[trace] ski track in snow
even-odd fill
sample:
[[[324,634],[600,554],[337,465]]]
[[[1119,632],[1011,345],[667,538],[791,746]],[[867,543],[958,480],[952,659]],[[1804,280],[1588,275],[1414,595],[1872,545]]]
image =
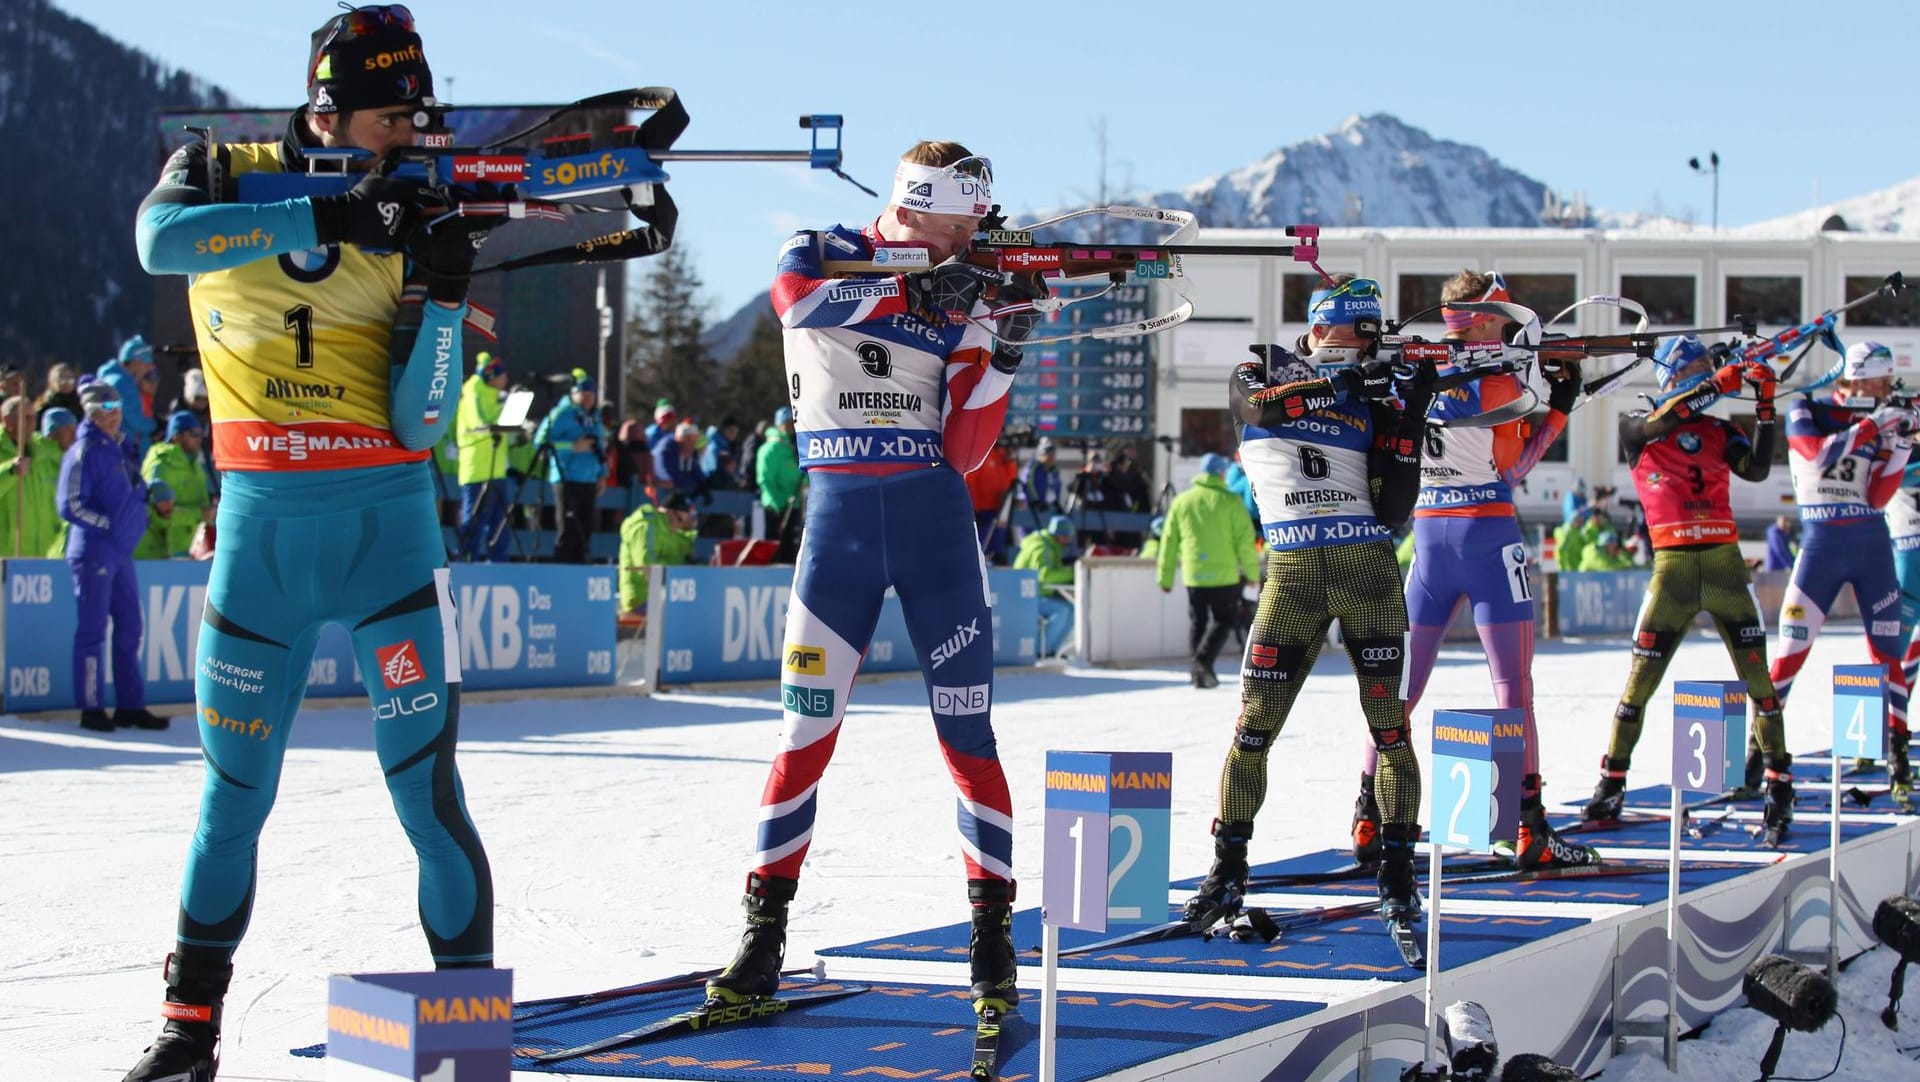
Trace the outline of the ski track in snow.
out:
[[[517,999],[597,989],[726,962],[741,931],[739,895],[751,859],[758,798],[780,727],[777,695],[732,692],[465,704],[460,758],[468,802],[493,864],[499,964],[514,968]],[[10,821],[0,840],[0,913],[14,933],[0,960],[0,1058],[10,1079],[118,1080],[156,1032],[162,958],[171,946],[182,863],[198,809],[202,763],[185,717],[165,734],[85,735],[72,725],[0,718],[0,801]],[[323,1040],[327,974],[429,968],[415,909],[415,863],[381,781],[363,708],[303,711],[296,724],[276,810],[260,842],[257,904],[231,989],[221,1079],[323,1079],[324,1061],[292,1058],[287,1049]],[[917,680],[893,678],[860,684],[821,792],[815,839],[792,916],[788,965],[807,964],[812,949],[965,918],[964,874],[954,823],[954,799]],[[1176,877],[1206,869],[1218,774],[1237,711],[1237,680],[1226,661],[1219,690],[1194,691],[1181,668],[1002,672],[996,680],[996,729],[1015,798],[1016,866],[1024,905],[1038,902],[1044,750],[1169,751],[1174,757],[1173,866]],[[1270,792],[1251,847],[1256,862],[1341,844],[1346,834],[1365,731],[1343,653],[1327,651],[1270,756]],[[1577,800],[1589,792],[1630,657],[1623,641],[1541,643],[1534,674],[1549,804]],[[1917,1078],[1920,1068],[1893,1050],[1920,1031],[1912,996],[1897,1034],[1877,1021],[1893,960],[1883,949],[1858,960],[1840,982],[1850,1033],[1839,1078]],[[1788,712],[1790,746],[1801,753],[1829,744],[1828,666],[1867,659],[1858,625],[1830,628],[1816,643]],[[1724,1015],[1680,1054],[1689,1082],[1740,1082],[1753,1077],[1772,1022],[1742,1008]],[[1490,706],[1486,670],[1476,644],[1447,648],[1414,722],[1423,757],[1431,708]],[[1669,775],[1666,694],[1655,698],[1629,785],[1657,784]],[[1697,633],[1684,644],[1667,680],[1731,678],[1719,640]],[[1831,1064],[1839,1027],[1790,1037],[1781,1075],[1817,1076]],[[1669,1080],[1656,1045],[1637,1043],[1601,1077],[1632,1082]],[[1506,1054],[1526,1050],[1522,1032],[1501,1033]]]

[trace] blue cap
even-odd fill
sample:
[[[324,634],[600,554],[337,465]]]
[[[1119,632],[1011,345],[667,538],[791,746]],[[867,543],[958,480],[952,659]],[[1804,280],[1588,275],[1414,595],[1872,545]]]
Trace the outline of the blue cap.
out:
[[[1672,387],[1675,374],[1706,355],[1709,350],[1696,336],[1687,335],[1666,338],[1656,350],[1653,360],[1654,370],[1659,387],[1663,390],[1685,389],[1705,378],[1706,373],[1700,373],[1686,381],[1684,387],[1678,388]]]
[[[793,409],[787,406],[777,408],[773,416],[773,420],[776,425],[786,424],[792,422],[794,418]]]
[[[1157,538],[1162,536],[1166,521],[1166,515],[1156,515],[1148,522],[1150,535]]]
[[[1047,534],[1057,537],[1071,536],[1076,530],[1072,520],[1063,515],[1055,515],[1050,518],[1047,524]]]
[[[1308,308],[1310,326],[1349,326],[1369,317],[1377,325],[1382,318],[1379,284],[1372,279],[1356,278],[1336,286],[1314,291],[1310,296]]]
[[[1210,453],[1202,457],[1200,465],[1203,472],[1217,476],[1224,476],[1230,467],[1230,461],[1224,456],[1217,453]]]
[[[61,427],[79,423],[76,417],[70,410],[60,407],[51,407],[42,414],[40,420],[40,434],[44,437],[51,437],[54,431]]]
[[[163,502],[171,502],[176,498],[172,489],[165,481],[155,480],[148,485],[148,496],[149,502],[156,504]]]
[[[183,432],[200,432],[203,426],[198,416],[191,411],[182,409],[175,411],[168,416],[165,439],[171,440]]]
[[[145,342],[144,337],[140,335],[135,335],[123,342],[117,358],[123,363],[131,361],[143,361],[151,363],[153,359],[153,348]]]
[[[505,361],[494,357],[491,353],[483,351],[476,355],[476,373],[481,376],[483,382],[489,382],[507,372],[507,367]]]
[[[589,392],[593,392],[597,390],[597,385],[594,379],[589,377],[576,378],[572,391],[578,392],[582,391]]]

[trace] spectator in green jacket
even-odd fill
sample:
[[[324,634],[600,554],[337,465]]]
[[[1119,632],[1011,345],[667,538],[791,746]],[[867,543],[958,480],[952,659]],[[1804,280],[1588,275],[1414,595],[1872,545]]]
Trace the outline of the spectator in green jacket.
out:
[[[1566,571],[1579,571],[1583,553],[1605,526],[1605,521],[1595,506],[1587,505],[1577,509],[1569,519],[1554,530],[1555,548],[1555,563],[1558,569]]]
[[[1225,456],[1210,453],[1202,458],[1202,470],[1189,489],[1174,498],[1167,513],[1158,560],[1158,585],[1163,592],[1171,592],[1177,568],[1187,587],[1189,606],[1190,677],[1195,688],[1210,688],[1219,684],[1212,668],[1223,644],[1238,622],[1242,584],[1259,581],[1259,566],[1255,537],[1241,498],[1227,487],[1225,476],[1231,463]]]
[[[52,407],[41,412],[41,442],[37,444],[31,476],[50,494],[46,506],[52,509],[54,521],[42,525],[48,539],[44,551],[28,547],[25,555],[57,559],[64,558],[69,524],[58,515],[57,498],[58,478],[62,456],[77,438],[78,416],[62,407]]]
[[[483,351],[476,356],[476,370],[462,389],[454,427],[458,453],[457,472],[462,495],[459,524],[460,556],[462,560],[504,562],[510,555],[511,538],[505,527],[507,496],[505,479],[509,463],[509,448],[505,435],[495,429],[502,411],[501,393],[507,385],[508,371],[505,361]]]
[[[63,444],[33,434],[34,408],[25,396],[13,396],[0,405],[0,554],[28,557],[44,557],[56,538],[62,536],[57,509],[57,487]],[[72,413],[62,410],[70,443],[76,422]]]
[[[150,481],[148,485],[148,525],[133,553],[134,559],[158,560],[185,553],[185,548],[176,551],[171,548],[172,522],[176,509],[175,494],[165,481]]]
[[[754,539],[764,539],[771,535],[780,543],[772,562],[793,564],[797,559],[804,516],[799,501],[803,477],[799,466],[792,409],[783,405],[774,413],[774,426],[768,429],[756,454],[756,470],[761,498],[754,512]]]
[[[619,570],[620,575],[619,598],[621,612],[646,616],[649,587],[649,568],[656,565],[677,566],[688,562],[693,553],[695,541],[695,515],[689,495],[676,492],[666,497],[663,508],[644,502],[622,522],[620,531]]]
[[[1600,532],[1591,544],[1583,549],[1578,567],[1581,572],[1630,569],[1635,566],[1632,555],[1623,548],[1618,534],[1610,528]]]
[[[1039,585],[1038,600],[1040,623],[1041,657],[1051,657],[1059,653],[1072,632],[1074,621],[1074,606],[1062,587],[1070,587],[1074,581],[1074,571],[1064,563],[1064,549],[1072,540],[1075,530],[1072,520],[1056,514],[1049,520],[1045,531],[1030,534],[1023,538],[1012,566],[1016,569],[1028,569],[1036,572]]]
[[[148,483],[165,482],[172,494],[173,507],[169,522],[170,534],[164,547],[166,551],[150,558],[185,555],[190,548],[195,531],[201,523],[213,521],[208,480],[202,462],[201,451],[205,433],[200,418],[188,410],[178,410],[168,416],[165,439],[157,442],[147,451],[141,472]]]

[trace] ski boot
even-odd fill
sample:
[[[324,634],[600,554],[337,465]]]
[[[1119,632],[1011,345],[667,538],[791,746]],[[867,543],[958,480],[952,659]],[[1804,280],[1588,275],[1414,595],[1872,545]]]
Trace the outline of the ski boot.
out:
[[[1200,660],[1194,660],[1190,666],[1190,677],[1192,686],[1198,689],[1206,689],[1218,686],[1219,681],[1210,662],[1204,662]]]
[[[165,969],[166,990],[162,1013],[166,1020],[161,1033],[122,1082],[213,1082],[218,1068],[219,1036],[223,1000],[233,973],[224,950],[183,947],[168,957]]]
[[[1514,851],[1515,864],[1520,870],[1529,871],[1547,867],[1598,864],[1602,861],[1596,850],[1566,841],[1547,821],[1542,799],[1535,788],[1534,796],[1521,798],[1520,821]],[[1538,786],[1537,779],[1532,779],[1533,785]]]
[[[1911,737],[1904,731],[1888,733],[1890,738],[1888,752],[1889,796],[1895,808],[1900,811],[1910,813],[1915,809],[1908,743]]]
[[[1413,863],[1415,842],[1420,831],[1416,824],[1384,824],[1380,829],[1381,857],[1377,872],[1377,885],[1381,901],[1380,918],[1389,924],[1410,922],[1418,918],[1421,912],[1421,902],[1417,890]]]
[[[140,709],[117,709],[112,719],[114,726],[156,731],[169,729],[171,718],[158,716],[145,709]]]
[[[1795,795],[1790,768],[1786,766],[1769,766],[1765,772],[1766,789],[1761,832],[1764,843],[1770,847],[1778,847],[1784,837],[1793,818],[1793,807]]]
[[[1627,761],[1603,756],[1601,777],[1595,787],[1593,795],[1583,810],[1582,817],[1584,821],[1617,821],[1623,813],[1625,781],[1628,768]]]
[[[1350,832],[1354,859],[1357,864],[1369,864],[1380,860],[1379,822],[1380,816],[1373,788],[1374,776],[1362,773],[1359,794],[1356,799]]]
[[[1241,909],[1249,871],[1247,850],[1253,826],[1252,822],[1223,822],[1216,820],[1213,827],[1215,857],[1211,868],[1196,894],[1184,904],[1182,918],[1204,930],[1220,921],[1230,919]]]
[[[972,926],[969,947],[972,998],[975,1011],[984,1017],[989,1008],[1001,1016],[1011,1013],[1018,1001],[1016,951],[1011,936],[1012,904],[1017,890],[1013,881],[996,879],[969,879],[968,884],[969,900],[972,906]]]
[[[719,1003],[732,1005],[773,996],[778,991],[784,955],[788,904],[797,892],[797,880],[750,874],[743,904],[747,914],[747,927],[736,956],[721,974],[707,982],[706,989],[709,1004]]]

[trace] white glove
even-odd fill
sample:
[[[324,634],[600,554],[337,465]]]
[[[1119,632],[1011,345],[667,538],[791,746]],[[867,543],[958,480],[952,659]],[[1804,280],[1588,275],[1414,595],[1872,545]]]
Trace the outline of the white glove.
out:
[[[1920,420],[1911,409],[1889,405],[1880,407],[1869,418],[1881,433],[1896,434],[1905,434],[1913,431],[1920,426]]]

